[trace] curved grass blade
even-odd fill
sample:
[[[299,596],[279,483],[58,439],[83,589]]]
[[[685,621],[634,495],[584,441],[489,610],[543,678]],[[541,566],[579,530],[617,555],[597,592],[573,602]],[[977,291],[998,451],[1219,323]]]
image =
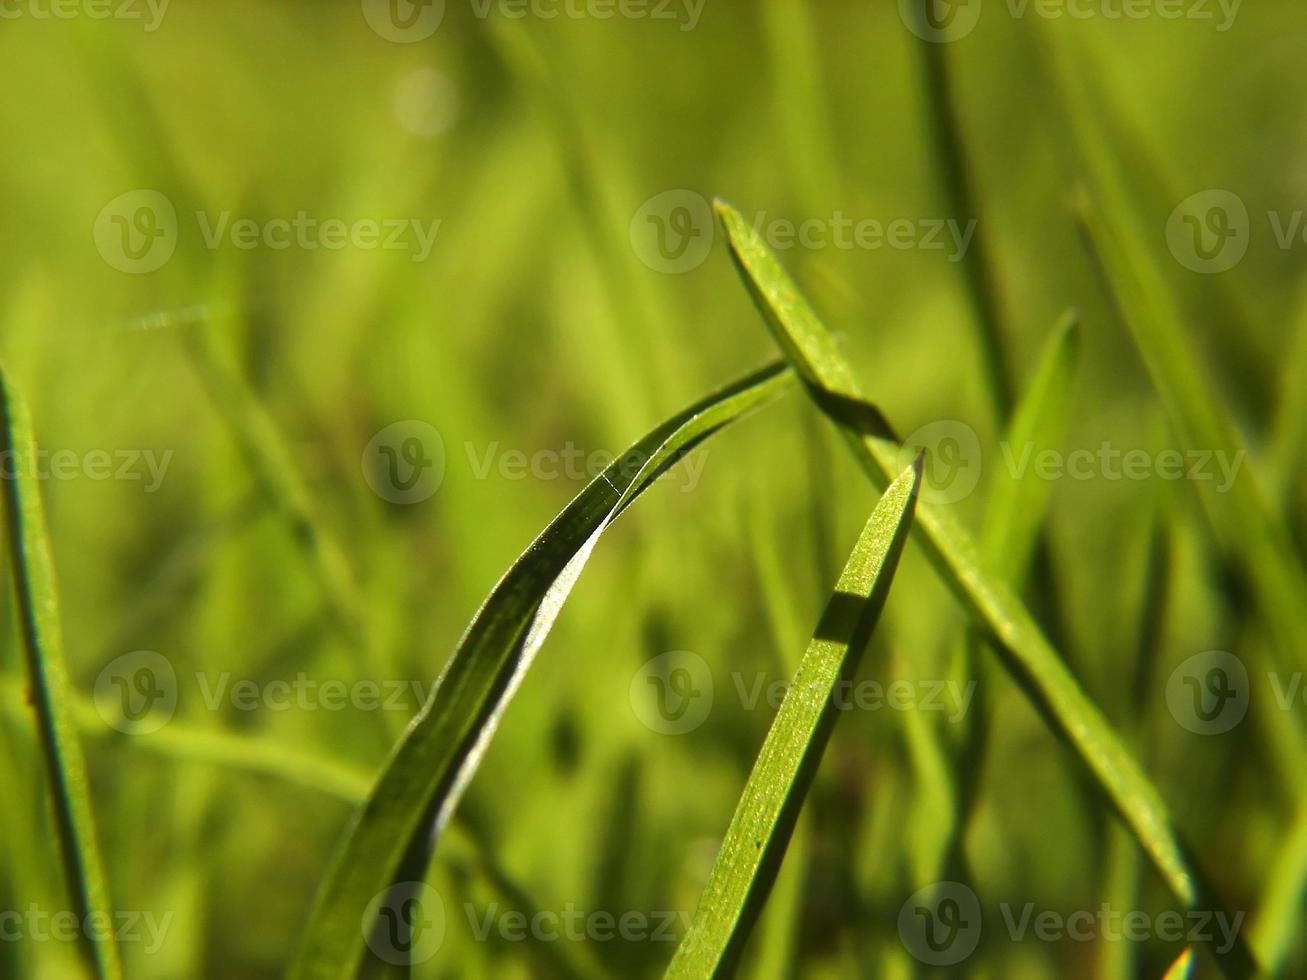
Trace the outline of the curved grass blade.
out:
[[[731,974],[768,894],[837,717],[832,694],[838,681],[851,678],[885,602],[911,521],[921,474],[920,457],[887,490],[872,513],[849,558],[763,744],[745,786],[688,933],[677,950],[664,976],[678,980]]]
[[[1056,732],[1071,746],[1143,847],[1173,894],[1187,908],[1211,912],[1221,908],[1194,870],[1163,799],[1094,704],[1087,697],[1014,592],[982,563],[972,538],[947,511],[924,502],[918,507],[914,530],[941,575],[971,615],[989,630],[1002,661]],[[902,451],[880,411],[864,400],[849,365],[829,333],[762,240],[738,212],[720,200],[715,205],[746,287],[787,358],[794,364],[812,399],[834,420],[873,481],[882,486],[896,473]],[[1222,959],[1223,970],[1235,978],[1255,975],[1256,966],[1242,938]]]
[[[473,619],[428,700],[390,756],[367,802],[356,815],[322,882],[291,976],[302,978],[352,977],[365,951],[359,919],[368,903],[393,882],[412,846],[441,832],[478,764],[501,717],[602,532],[637,497],[685,453],[720,428],[775,398],[793,382],[793,375],[780,364],[752,374],[669,419],[639,441],[595,479],[548,526],[509,569]]]
[[[27,476],[36,472],[36,447],[26,403],[5,375],[0,371],[0,456],[10,460],[10,471],[3,480],[4,507],[9,556],[30,693],[39,731],[39,742],[56,825],[58,844],[68,896],[79,923],[91,916],[102,922],[113,922],[104,872],[97,844],[86,770],[71,710],[71,687],[65,666],[54,571],[38,484]],[[81,950],[101,980],[119,980],[122,972],[113,930],[79,929]]]

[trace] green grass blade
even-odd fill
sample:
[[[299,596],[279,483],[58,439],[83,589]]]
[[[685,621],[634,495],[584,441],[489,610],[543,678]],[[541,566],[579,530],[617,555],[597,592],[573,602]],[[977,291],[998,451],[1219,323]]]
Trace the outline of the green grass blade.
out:
[[[303,978],[352,977],[365,951],[359,918],[372,898],[391,884],[413,841],[445,825],[492,736],[500,718],[603,530],[658,476],[695,445],[728,423],[772,400],[791,384],[793,375],[778,364],[752,374],[669,419],[638,442],[587,486],[548,526],[506,573],[470,624],[429,699],[391,755],[368,800],[356,816],[321,885],[292,976]]]
[[[1169,421],[1184,448],[1227,453],[1231,459],[1243,461],[1249,455],[1233,423],[1203,377],[1180,326],[1185,320],[1147,250],[1111,207],[1100,207],[1088,192],[1078,199],[1077,214],[1096,260],[1156,387]],[[1292,539],[1269,504],[1252,467],[1247,465],[1223,494],[1213,481],[1194,481],[1220,547],[1235,559],[1253,586],[1256,599],[1276,639],[1276,651],[1280,665],[1290,670],[1299,668],[1307,655],[1307,619],[1301,613],[1307,605],[1307,571],[1291,546]]]
[[[1193,947],[1186,947],[1163,975],[1162,980],[1188,980],[1191,974],[1193,961]]]
[[[1039,629],[1022,602],[1003,581],[984,566],[970,535],[945,510],[924,502],[918,507],[914,531],[945,580],[972,616],[988,629],[1005,665],[1054,729],[1073,749],[1138,839],[1177,900],[1187,908],[1220,909],[1194,872],[1163,799]],[[874,483],[884,485],[896,474],[902,451],[880,413],[862,398],[851,368],[830,335],[765,244],[738,212],[720,200],[716,205],[743,280],[780,347],[795,366],[811,397],[834,419]],[[1251,955],[1240,942],[1222,964],[1231,976],[1252,976],[1256,971]]]
[[[0,455],[9,460],[11,477],[4,478],[4,504],[8,549],[31,702],[35,712],[41,753],[55,819],[57,839],[68,896],[79,923],[94,915],[96,921],[113,922],[106,881],[95,833],[87,775],[71,709],[71,688],[65,665],[55,577],[39,489],[34,477],[37,464],[36,445],[26,404],[7,377],[0,373]],[[81,948],[101,980],[116,980],[123,975],[112,929],[79,929]]]
[[[766,899],[808,789],[814,777],[836,719],[836,706],[831,696],[840,678],[851,678],[888,593],[912,517],[921,473],[920,459],[894,481],[875,508],[849,558],[765,740],[748,779],[689,930],[670,963],[665,977],[689,980],[731,973]]]
[[[1055,326],[1031,381],[1019,401],[1004,438],[1010,451],[1018,455],[1028,446],[1036,452],[1056,447],[1065,429],[1079,352],[1078,316],[1070,311]],[[992,482],[979,543],[981,551],[990,568],[1019,592],[1033,557],[1053,484],[1028,471],[1022,477],[1000,478]]]

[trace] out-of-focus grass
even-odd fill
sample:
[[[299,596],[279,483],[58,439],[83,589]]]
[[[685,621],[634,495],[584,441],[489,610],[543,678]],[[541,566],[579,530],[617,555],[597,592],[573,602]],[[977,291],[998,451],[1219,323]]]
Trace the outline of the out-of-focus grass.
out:
[[[164,752],[109,726],[84,744],[113,909],[172,914],[161,947],[121,943],[128,977],[281,976],[354,801],[275,773],[301,754],[324,773],[376,774],[385,756],[375,712],[209,708],[202,682],[353,679],[369,667],[334,615],[310,556],[287,528],[186,354],[182,324],[203,315],[281,439],[319,521],[347,555],[366,633],[395,677],[431,684],[498,575],[591,475],[522,478],[496,464],[510,451],[620,449],[658,420],[769,354],[721,244],[682,276],[648,267],[628,237],[642,204],[669,189],[725,195],[780,220],[954,218],[921,76],[921,47],[890,4],[707,3],[693,31],[658,20],[477,16],[450,0],[440,29],[422,43],[392,44],[371,31],[358,6],[170,5],[157,31],[120,19],[17,17],[0,22],[7,165],[0,183],[0,354],[31,400],[39,442],[47,450],[172,453],[161,483],[73,476],[43,481],[72,684],[87,699],[112,661],[135,650],[159,651],[177,672],[176,737],[197,752]],[[1300,62],[1307,15],[1288,5],[1243,5],[1230,31],[1200,20],[1020,19],[996,2],[944,56],[969,180],[1006,320],[999,326],[1014,379],[1031,377],[1051,325],[1069,305],[1082,311],[1081,374],[1060,449],[1173,449],[1167,409],[1081,245],[1065,200],[1087,173],[1050,74],[1050,48],[1080,52],[1107,125],[1095,145],[1125,172],[1133,226],[1175,301],[1173,328],[1248,452],[1300,561],[1307,504],[1301,431],[1303,243],[1280,250],[1265,217],[1303,207]],[[801,398],[708,447],[699,482],[658,485],[610,532],[493,740],[463,807],[468,830],[539,910],[690,915],[773,708],[743,705],[738,684],[782,681],[871,499],[855,463],[826,440]],[[1268,675],[1271,623],[1213,545],[1192,483],[1106,477],[1050,482],[1046,539],[1057,570],[1067,663],[1140,760],[1257,950],[1282,950],[1285,977],[1307,970],[1302,915],[1302,789],[1293,776],[1305,705],[1281,707]],[[904,818],[933,805],[938,788],[901,711],[842,714],[775,893],[742,964],[745,975],[909,975],[927,970],[904,947],[896,922],[939,831]],[[1171,906],[1161,880],[1143,864],[1133,889],[1103,871],[1127,865],[1108,816],[1016,687],[997,676],[975,811],[962,844],[986,928],[966,967],[997,976],[1087,976],[1123,948],[1107,940],[1011,941],[999,903],[1069,914],[1111,899],[1155,916]],[[781,256],[840,340],[865,390],[907,434],[930,422],[959,419],[974,429],[985,460],[976,490],[950,507],[975,531],[1007,470],[966,273],[945,251],[793,246]],[[0,910],[65,908],[35,742],[24,728],[17,626],[8,607],[0,781],[19,804],[0,812]],[[426,881],[445,900],[445,939],[417,976],[504,976],[565,969],[541,939],[475,938],[481,915],[513,904],[467,850],[438,854]],[[867,661],[879,683],[947,678],[967,621],[910,545]],[[319,218],[440,220],[429,257],[382,249],[207,248],[194,215],[292,219],[301,210]],[[1170,260],[1166,221],[1186,196],[1216,186],[1238,194],[1253,220],[1248,255],[1219,276],[1201,276]],[[1166,681],[1190,657],[1219,648],[1245,660],[1253,687],[1247,720],[1221,736],[1192,734],[1167,710]],[[104,261],[91,231],[102,208],[137,188],[165,194],[179,215],[177,251],[158,271],[132,276]],[[360,460],[373,434],[403,419],[432,424],[445,443],[445,479],[429,500],[403,507],[370,491]],[[648,661],[675,650],[703,658],[717,694],[704,723],[680,735],[649,729],[631,705],[631,682]],[[676,943],[616,938],[586,950],[617,975],[657,975]],[[24,975],[73,963],[67,943],[0,939],[0,974]],[[1166,526],[1167,603],[1141,650],[1157,522]],[[1140,975],[1162,976],[1182,946],[1153,938],[1129,947]],[[213,747],[283,746],[250,778]],[[1144,655],[1154,660],[1136,707],[1132,688]]]

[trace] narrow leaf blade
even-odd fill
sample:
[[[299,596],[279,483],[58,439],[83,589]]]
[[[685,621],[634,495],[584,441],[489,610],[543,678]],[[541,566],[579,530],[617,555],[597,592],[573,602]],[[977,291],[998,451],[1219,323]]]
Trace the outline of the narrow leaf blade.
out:
[[[731,971],[774,881],[801,807],[816,772],[835,721],[834,689],[839,679],[851,677],[885,601],[912,518],[921,473],[919,460],[892,484],[876,506],[852,552],[769,731],[743,791],[690,928],[665,974],[675,980],[716,976]]]
[[[971,536],[943,509],[923,502],[918,508],[913,530],[949,586],[975,619],[990,631],[1002,661],[1054,729],[1073,749],[1130,828],[1179,902],[1187,908],[1215,909],[1220,907],[1195,875],[1164,800],[1043,635],[1022,602],[1001,579],[983,565]],[[860,462],[876,484],[884,486],[896,472],[901,451],[881,413],[863,399],[851,369],[824,326],[756,232],[736,210],[720,200],[714,205],[725,229],[735,261],[746,286],[783,351],[794,364],[815,402],[836,422]],[[1245,944],[1239,941],[1225,958],[1224,967],[1231,976],[1252,976],[1257,970]]]
[[[54,815],[67,892],[78,921],[112,921],[104,870],[96,839],[87,775],[71,707],[72,694],[65,664],[54,571],[39,488],[35,480],[37,449],[25,400],[0,371],[0,456],[10,460],[10,472],[3,481],[4,507],[9,556],[31,701],[36,714],[42,758]],[[113,930],[89,929],[79,931],[83,951],[101,980],[118,980],[122,972]]]
[[[739,417],[769,402],[788,388],[793,376],[779,364],[752,374],[669,419],[631,447],[587,487],[545,529],[501,579],[471,623],[429,699],[391,755],[370,796],[356,816],[321,885],[292,975],[299,978],[352,977],[365,952],[360,917],[370,902],[393,882],[413,843],[433,830],[438,835],[479,763],[505,709],[602,532],[653,480],[696,444]]]

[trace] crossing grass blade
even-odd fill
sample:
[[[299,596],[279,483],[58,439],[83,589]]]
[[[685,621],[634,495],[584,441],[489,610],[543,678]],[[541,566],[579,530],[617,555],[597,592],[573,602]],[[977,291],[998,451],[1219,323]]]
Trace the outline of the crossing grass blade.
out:
[[[674,955],[665,976],[674,980],[688,980],[730,974],[770,891],[806,795],[814,777],[837,716],[832,694],[840,679],[851,679],[887,596],[911,521],[921,474],[920,459],[893,482],[874,509],[849,558],[763,744],[744,789],[688,933]]]
[[[54,571],[39,488],[36,482],[37,449],[25,400],[0,370],[0,457],[10,460],[11,476],[3,480],[5,526],[30,698],[36,717],[42,759],[55,821],[57,842],[68,896],[78,921],[112,922],[106,880],[96,838],[86,769],[71,710],[71,688],[65,664]],[[123,975],[113,929],[79,929],[81,949],[100,980],[117,980]]]
[[[365,804],[358,811],[323,880],[291,975],[296,978],[352,978],[365,953],[360,919],[370,900],[392,884],[415,843],[439,834],[476,769],[506,707],[545,638],[600,535],[614,519],[680,457],[722,427],[777,397],[793,383],[793,374],[780,364],[757,371],[672,417],[637,442],[584,489],[533,542],[501,579],[469,626],[426,703],[392,753]]]
[[[1164,800],[1041,632],[1029,612],[1005,582],[985,566],[970,535],[943,509],[924,502],[917,508],[914,531],[941,575],[970,614],[989,632],[1002,661],[1056,733],[1068,743],[1132,831],[1177,900],[1187,908],[1214,911],[1221,908],[1193,868]],[[831,336],[767,246],[739,212],[723,201],[714,204],[744,283],[777,342],[796,369],[810,396],[837,425],[873,482],[883,486],[897,473],[902,451],[883,415],[863,398],[851,368]],[[1246,977],[1256,974],[1255,962],[1241,940],[1221,960],[1227,976]]]

